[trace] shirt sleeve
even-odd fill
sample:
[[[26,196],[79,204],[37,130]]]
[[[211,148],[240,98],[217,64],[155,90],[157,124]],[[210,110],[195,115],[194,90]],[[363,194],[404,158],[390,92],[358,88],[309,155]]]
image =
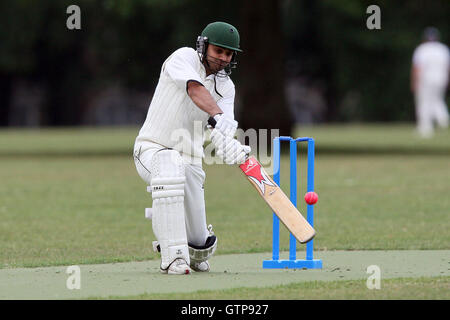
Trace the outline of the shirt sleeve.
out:
[[[223,97],[217,101],[218,106],[219,106],[224,113],[224,115],[234,120],[234,110],[235,90],[234,85],[232,85]]]
[[[420,48],[418,48],[414,51],[412,61],[413,65],[419,65],[421,62],[421,52]]]
[[[203,85],[199,74],[197,70],[197,66],[199,62],[199,58],[194,50],[190,48],[181,48],[176,51],[168,58],[164,64],[164,71],[175,83],[180,89],[187,90],[187,85],[188,81],[192,80],[198,82]]]

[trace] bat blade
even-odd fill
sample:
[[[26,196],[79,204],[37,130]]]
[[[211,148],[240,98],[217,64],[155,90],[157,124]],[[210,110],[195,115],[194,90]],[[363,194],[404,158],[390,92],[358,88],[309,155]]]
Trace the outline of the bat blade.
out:
[[[315,235],[315,231],[311,225],[307,221],[281,189],[269,176],[255,157],[250,156],[244,164],[240,165],[241,169],[269,206],[287,228],[300,243],[305,243],[311,240]]]

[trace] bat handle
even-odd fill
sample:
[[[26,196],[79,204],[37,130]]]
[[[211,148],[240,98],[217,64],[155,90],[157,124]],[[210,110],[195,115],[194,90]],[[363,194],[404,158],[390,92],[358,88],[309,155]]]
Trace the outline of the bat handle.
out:
[[[216,123],[217,123],[215,119],[211,116],[210,118],[209,116],[208,123],[211,127],[215,128]]]

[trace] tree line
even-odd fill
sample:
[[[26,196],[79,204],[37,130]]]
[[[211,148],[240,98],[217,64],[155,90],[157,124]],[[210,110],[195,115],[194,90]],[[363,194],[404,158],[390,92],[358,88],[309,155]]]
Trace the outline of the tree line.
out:
[[[115,84],[151,95],[158,80],[161,64],[171,52],[182,46],[195,46],[195,38],[210,21],[226,21],[236,26],[241,33],[241,46],[244,52],[238,56],[238,67],[232,74],[238,96],[239,109],[236,115],[242,128],[279,128],[281,134],[290,134],[295,119],[286,94],[286,87],[294,79],[298,79],[298,96],[307,90],[314,92],[323,99],[323,110],[312,118],[313,122],[378,121],[410,121],[414,119],[413,99],[409,90],[409,72],[413,50],[420,42],[423,28],[432,25],[440,29],[443,42],[448,43],[450,33],[448,21],[450,6],[446,0],[424,1],[382,1],[334,0],[327,1],[287,0],[244,1],[166,0],[117,0],[87,1],[18,0],[0,2],[2,25],[0,29],[0,126],[8,126],[15,111],[11,106],[18,83],[36,84],[43,93],[35,110],[36,123],[41,126],[82,125],[89,108],[89,101],[101,87]],[[66,27],[67,7],[74,4],[81,9],[81,30],[70,30]],[[368,30],[366,8],[373,4],[379,5],[381,13],[381,30]]]

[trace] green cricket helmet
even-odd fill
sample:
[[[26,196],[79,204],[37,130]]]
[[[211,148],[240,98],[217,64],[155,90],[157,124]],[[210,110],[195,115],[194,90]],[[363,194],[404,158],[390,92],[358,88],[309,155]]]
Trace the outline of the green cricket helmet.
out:
[[[231,68],[235,68],[237,64],[236,60],[236,56],[237,52],[243,52],[240,48],[240,38],[238,30],[230,24],[223,22],[214,22],[207,25],[204,29],[201,34],[197,39],[196,47],[202,61],[203,62],[206,57],[207,50],[208,44],[212,44],[221,47],[229,49],[234,51],[232,59],[229,65],[224,69],[226,74],[227,75],[231,74]]]
[[[208,43],[236,51],[241,52],[243,51],[239,48],[240,38],[238,31],[235,27],[230,24],[223,22],[214,22],[207,25],[200,36],[207,37]]]

